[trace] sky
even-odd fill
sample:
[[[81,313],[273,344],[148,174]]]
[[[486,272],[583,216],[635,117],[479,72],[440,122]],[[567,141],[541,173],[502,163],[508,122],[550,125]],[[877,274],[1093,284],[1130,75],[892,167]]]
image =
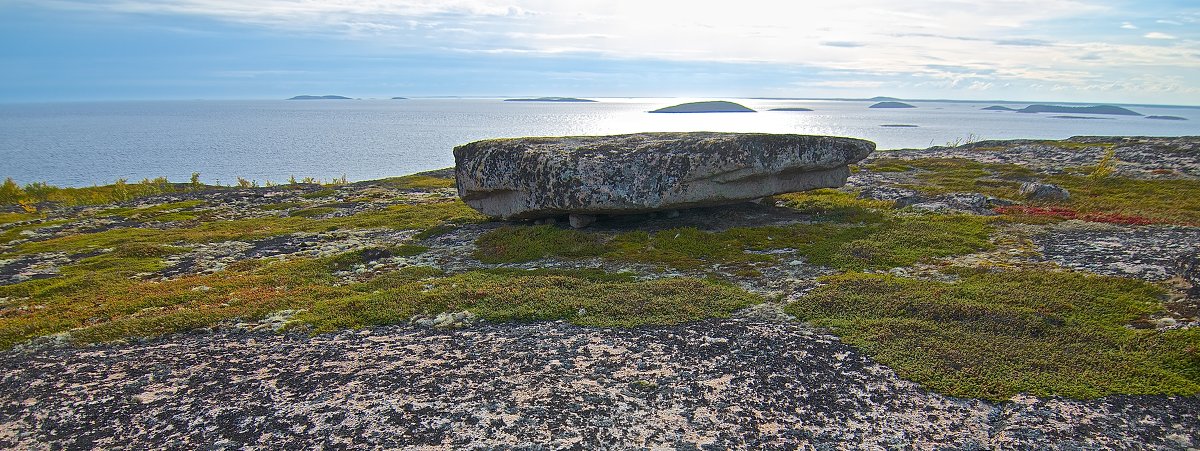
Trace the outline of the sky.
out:
[[[45,0],[0,0],[0,102],[172,99],[271,99],[303,94],[332,94],[366,98],[409,96],[750,97],[894,97],[920,99],[1027,100],[1200,105],[1200,0],[1083,1],[1079,0],[718,0]]]

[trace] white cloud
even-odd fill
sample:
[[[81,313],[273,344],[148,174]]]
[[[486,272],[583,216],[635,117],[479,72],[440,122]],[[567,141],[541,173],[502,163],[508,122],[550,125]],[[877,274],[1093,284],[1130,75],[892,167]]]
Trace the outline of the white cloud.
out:
[[[1149,32],[1144,35],[1144,37],[1149,39],[1166,40],[1174,40],[1178,37],[1168,34],[1159,32]]]
[[[885,81],[861,80],[824,80],[822,81],[809,81],[792,83],[796,86],[813,87],[840,88],[865,89],[881,88],[887,84]]]
[[[1145,39],[1174,40],[1169,46],[1108,40],[1082,40],[1060,30],[1093,19],[1099,28],[1111,23],[1112,10],[1088,0],[914,0],[812,0],[789,2],[766,0],[716,1],[692,0],[113,0],[101,5],[84,0],[16,0],[38,5],[106,13],[191,15],[256,26],[342,35],[381,49],[409,48],[491,54],[584,54],[615,58],[661,59],[678,61],[771,63],[827,69],[841,74],[838,79],[808,84],[832,88],[878,88],[904,82],[926,82],[967,89],[993,89],[1011,81],[1048,86],[1099,86],[1114,80],[1113,72],[1147,73],[1153,70],[1200,70],[1200,43],[1159,32],[1145,33]],[[1176,19],[1189,22],[1197,17],[1180,12]],[[1123,22],[1121,28],[1138,29],[1132,22]]]

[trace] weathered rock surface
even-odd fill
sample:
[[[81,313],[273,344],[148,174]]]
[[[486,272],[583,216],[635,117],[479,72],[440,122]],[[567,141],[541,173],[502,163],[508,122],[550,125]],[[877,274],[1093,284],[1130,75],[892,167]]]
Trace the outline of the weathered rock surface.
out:
[[[470,143],[455,148],[457,189],[465,203],[485,214],[506,219],[540,217],[567,214],[622,214],[735,203],[775,194],[842,186],[849,175],[848,164],[860,161],[876,148],[873,142],[857,139],[806,135],[693,132],[689,133],[648,133],[610,136],[495,139]]]
[[[1069,191],[1057,185],[1041,183],[1026,182],[1020,186],[1019,193],[1028,199],[1038,201],[1064,201],[1070,198]]]
[[[712,320],[671,327],[619,329],[585,328],[554,322],[464,328],[395,326],[320,335],[220,332],[84,348],[56,347],[0,352],[0,449],[26,449],[656,449],[1187,449],[1198,444],[1200,397],[1116,396],[1090,401],[1018,396],[1003,404],[960,399],[928,392],[833,337],[799,324],[732,320]]]

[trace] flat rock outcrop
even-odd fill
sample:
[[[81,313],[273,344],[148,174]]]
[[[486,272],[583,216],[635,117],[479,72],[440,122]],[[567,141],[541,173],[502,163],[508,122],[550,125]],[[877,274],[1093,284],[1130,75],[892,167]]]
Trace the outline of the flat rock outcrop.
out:
[[[533,218],[569,214],[622,214],[735,203],[781,193],[842,186],[850,174],[847,165],[862,160],[876,148],[874,143],[859,139],[806,135],[695,132],[687,133],[648,133],[606,136],[548,137],[481,140],[454,148],[458,192],[465,203],[487,215],[507,219]]]

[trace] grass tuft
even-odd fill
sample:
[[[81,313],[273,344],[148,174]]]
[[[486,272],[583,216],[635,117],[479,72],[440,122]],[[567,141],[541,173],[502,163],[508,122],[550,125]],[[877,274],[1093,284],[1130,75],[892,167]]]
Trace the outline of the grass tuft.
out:
[[[1159,287],[1137,280],[1083,275],[1078,273],[1031,271],[997,272],[957,269],[958,283],[905,279],[887,275],[851,273],[822,278],[823,285],[787,307],[788,313],[821,326],[825,326],[903,376],[944,394],[1001,401],[1021,392],[1042,396],[1093,398],[1113,394],[1169,394],[1188,395],[1200,393],[1200,357],[1194,351],[1200,343],[1200,329],[1166,331],[1136,330],[1125,327],[1136,319],[1161,310]]]

